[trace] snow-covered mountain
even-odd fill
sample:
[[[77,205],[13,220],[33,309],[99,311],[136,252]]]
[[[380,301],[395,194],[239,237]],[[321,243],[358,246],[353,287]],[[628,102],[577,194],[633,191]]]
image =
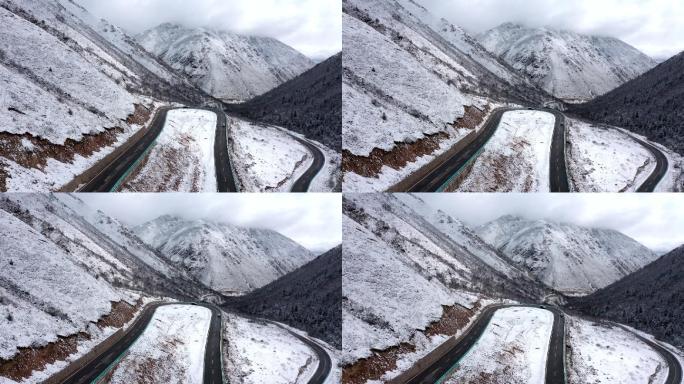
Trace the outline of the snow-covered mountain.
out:
[[[176,216],[164,215],[134,228],[133,231],[145,242],[163,254],[173,263],[186,270],[207,286],[218,291],[228,293],[245,292],[261,287],[312,260],[314,256],[310,251],[288,238],[272,230],[251,228],[244,228],[231,225],[203,220],[185,220]]]
[[[657,257],[655,253],[628,236],[611,229],[587,228],[567,223],[560,223],[544,220],[529,220],[514,216],[507,215],[478,227],[475,231],[485,241],[508,256],[515,264],[530,271],[540,280],[550,287],[568,294],[587,294],[606,286],[651,262]]]
[[[139,130],[149,117],[155,100],[172,99],[177,101],[200,102],[204,96],[196,87],[154,57],[121,30],[103,20],[98,20],[72,0],[0,0],[0,86],[2,90],[3,110],[0,116],[0,190],[21,191],[56,190],[86,170]]]
[[[371,350],[383,350],[401,343],[409,343],[420,349],[426,346],[425,335],[420,330],[425,330],[429,324],[450,313],[474,313],[477,308],[493,298],[516,298],[527,301],[535,301],[550,293],[527,272],[515,265],[504,255],[484,242],[474,233],[456,219],[430,206],[415,195],[365,194],[346,195],[343,204],[343,247],[342,284],[343,296],[342,308],[343,322],[343,361],[348,364],[371,355]]]
[[[136,36],[142,46],[175,69],[185,74],[198,86],[206,92],[224,101],[241,101],[253,98],[299,75],[314,65],[313,61],[285,44],[273,38],[239,35],[234,33],[206,28],[187,28],[179,24],[165,23]]]
[[[545,27],[537,28],[530,28],[514,23],[506,23],[476,36],[484,47],[524,74],[546,91],[559,98],[570,102],[585,101],[605,93],[653,68],[657,64],[654,60],[631,46],[616,38],[599,36],[589,36],[569,31]]]

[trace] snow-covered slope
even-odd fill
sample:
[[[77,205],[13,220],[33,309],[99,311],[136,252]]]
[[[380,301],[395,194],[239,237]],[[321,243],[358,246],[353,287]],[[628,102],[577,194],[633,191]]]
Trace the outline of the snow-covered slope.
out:
[[[165,215],[134,228],[134,232],[149,245],[157,249],[173,263],[186,270],[207,286],[226,293],[246,292],[262,286],[312,260],[314,256],[311,252],[288,238],[272,230],[240,227],[227,224],[202,220],[188,221],[177,217]]]
[[[350,363],[372,354],[371,349],[382,350],[403,342],[417,343],[415,337],[431,323],[443,315],[443,305],[472,308],[475,303],[488,297],[516,297],[534,301],[545,293],[536,282],[457,220],[431,207],[413,195],[356,194],[345,196],[343,226],[344,235],[342,276],[343,282],[343,362]]]
[[[419,162],[425,163],[449,148],[474,129],[492,103],[499,101],[512,101],[538,103],[551,98],[506,64],[487,53],[476,40],[466,34],[461,29],[431,15],[428,11],[410,0],[348,0],[343,3],[343,36],[344,42],[342,63],[343,143],[347,163],[345,179],[356,191],[385,190],[415,170],[412,165]]]
[[[220,99],[231,101],[246,100],[261,94],[302,73],[314,65],[312,61],[292,48],[273,38],[246,36],[242,36],[229,32],[203,28],[187,28],[177,24],[165,23],[142,33],[137,38],[141,45],[175,69],[185,74],[198,86],[206,92]]]
[[[115,27],[96,19],[85,10],[70,0],[0,0],[0,97],[3,101],[3,112],[0,116],[0,147],[0,190],[32,191],[41,190],[56,190],[87,169],[137,131],[146,120],[139,105],[152,106],[154,101],[148,97],[195,101],[203,99],[199,91],[183,78],[175,74]]]
[[[193,280],[182,270],[168,262],[117,222],[85,204],[74,195],[22,194],[5,194],[0,197],[0,267],[3,271],[0,277],[0,355],[2,383],[26,380],[30,382],[40,382],[92,348],[133,318],[146,297],[153,296],[207,297],[213,292]]]
[[[656,254],[636,241],[617,231],[609,229],[585,228],[574,224],[560,223],[544,220],[528,220],[518,217],[507,215],[479,227],[475,230],[481,238],[507,255],[516,264],[530,271],[548,286],[568,294],[588,294],[617,280],[655,260]]]
[[[554,96],[571,102],[586,101],[603,94],[640,75],[657,65],[655,61],[633,47],[615,38],[598,36],[588,36],[569,31],[546,28],[528,28],[522,25],[513,23],[505,23],[479,35],[478,39],[486,49],[500,57],[516,69],[529,76],[532,81]]]

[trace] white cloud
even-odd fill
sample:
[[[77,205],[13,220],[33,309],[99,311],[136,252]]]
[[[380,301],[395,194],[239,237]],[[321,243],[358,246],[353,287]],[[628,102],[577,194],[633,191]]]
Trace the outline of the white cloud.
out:
[[[81,194],[77,195],[88,204],[130,226],[135,226],[165,214],[177,215],[187,219],[204,219],[247,227],[266,228],[275,230],[313,251],[325,251],[341,243],[342,239],[341,226],[341,195],[329,193],[287,194],[181,194],[175,193],[153,194]]]
[[[678,194],[547,194],[419,194],[419,196],[431,205],[446,212],[470,226],[477,226],[507,214],[512,214],[531,219],[545,219],[554,221],[575,223],[583,226],[615,229],[635,239],[650,248],[659,251],[668,251],[684,243],[684,195]]]
[[[508,21],[523,23],[532,27],[549,26],[576,31],[582,33],[614,36],[654,57],[670,57],[684,50],[684,22],[684,2],[675,0],[491,0],[417,0],[435,14],[463,27],[470,32],[479,33]]]
[[[134,34],[139,33],[165,22],[180,23],[189,27],[209,27],[244,34],[274,37],[289,45],[310,57],[319,59],[329,57],[341,50],[341,0],[260,0],[256,1],[234,0],[115,0],[77,0],[86,8],[96,16],[107,20]]]

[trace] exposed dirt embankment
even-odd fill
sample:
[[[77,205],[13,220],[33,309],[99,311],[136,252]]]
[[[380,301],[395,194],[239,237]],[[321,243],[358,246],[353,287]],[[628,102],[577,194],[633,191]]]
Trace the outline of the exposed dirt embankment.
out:
[[[30,377],[34,371],[42,371],[48,365],[58,361],[62,361],[66,359],[71,355],[77,352],[78,346],[81,342],[91,339],[91,335],[84,332],[79,333],[64,337],[58,335],[58,340],[41,347],[33,347],[19,348],[17,353],[11,360],[6,360],[0,359],[0,376],[19,381]],[[111,312],[99,319],[95,324],[98,328],[102,329],[108,327],[120,328],[132,319],[139,310],[143,301],[139,300],[134,306],[123,301],[119,302],[113,302]]]
[[[343,151],[342,166],[343,172],[353,172],[365,177],[377,177],[383,166],[387,166],[397,170],[403,168],[409,163],[415,162],[419,157],[432,154],[439,149],[442,142],[449,139],[456,133],[454,129],[474,129],[482,122],[488,111],[488,107],[482,110],[472,106],[466,106],[464,116],[458,119],[450,126],[451,129],[431,135],[427,135],[423,138],[411,143],[395,143],[395,147],[389,151],[376,148],[371,152],[369,156],[357,156],[346,150]]]
[[[63,163],[73,163],[75,156],[78,155],[87,158],[103,148],[110,146],[118,140],[118,136],[125,131],[119,127],[107,128],[102,132],[91,134],[84,134],[80,141],[67,139],[63,145],[54,144],[46,140],[27,133],[21,135],[4,132],[0,132],[0,156],[15,162],[23,167],[42,170],[46,167],[49,160],[53,159]],[[152,110],[142,105],[135,105],[135,111],[127,119],[125,123],[143,125],[149,120]],[[3,166],[0,170],[0,191],[7,191],[6,181],[9,176]]]
[[[342,384],[362,384],[370,380],[379,380],[386,373],[397,369],[397,361],[407,354],[416,352],[416,346],[410,342],[404,342],[380,351],[373,351],[371,356],[367,358],[361,359],[350,365],[343,367],[342,376]],[[464,329],[482,305],[478,302],[470,309],[458,305],[448,306],[443,306],[443,312],[441,317],[437,321],[433,322],[427,327],[425,331],[416,331],[428,337],[439,335],[446,335],[451,336],[456,334],[460,330]]]

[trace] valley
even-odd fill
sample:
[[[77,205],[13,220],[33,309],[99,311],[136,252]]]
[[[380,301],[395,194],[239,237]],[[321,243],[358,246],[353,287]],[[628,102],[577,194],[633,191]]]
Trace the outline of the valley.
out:
[[[643,382],[680,383],[682,354],[674,313],[664,308],[682,291],[671,279],[679,268],[681,248],[661,256],[621,233],[611,229],[591,228],[548,220],[527,220],[517,216],[508,215],[471,229],[442,208],[449,200],[458,207],[459,195],[438,199],[430,194],[359,194],[344,196],[343,316],[342,383],[364,383],[378,381],[393,383],[467,382],[480,380],[489,383],[528,383]],[[634,300],[623,291],[641,279],[663,293],[652,299],[637,295],[649,312],[636,312]],[[651,328],[649,324],[669,324],[660,328]],[[539,197],[536,204],[544,206],[546,200]],[[632,368],[623,371],[623,363]]]
[[[15,192],[133,191],[138,192],[247,192],[288,191],[293,187],[297,192],[339,190],[340,156],[334,138],[340,133],[328,121],[318,118],[319,111],[306,110],[297,122],[272,125],[261,117],[248,117],[252,106],[234,112],[233,107],[280,86],[287,90],[283,95],[292,95],[297,89],[284,84],[319,74],[312,60],[276,39],[241,35],[219,30],[203,28],[195,29],[167,23],[135,36],[91,14],[72,0],[40,0],[25,2],[7,0],[0,3],[3,20],[3,37],[0,41],[1,74],[6,110],[0,118],[4,127],[0,135],[0,191]],[[325,86],[310,90],[311,94],[336,94],[334,83],[326,82]],[[243,134],[260,146],[240,146],[241,153],[232,152]],[[279,151],[276,156],[266,156],[282,146],[303,147],[296,151]],[[205,122],[200,116],[202,109],[215,115],[214,123]],[[263,128],[242,132],[239,126],[267,123]],[[276,175],[269,174],[269,169],[281,169]],[[279,132],[281,138],[275,139],[271,131]],[[194,112],[194,117],[179,117]]]
[[[277,283],[283,289],[299,289],[306,298],[309,291],[328,292],[321,302],[331,314],[340,304],[340,289],[328,288],[335,278],[340,282],[341,248],[317,255],[276,231],[238,226],[207,220],[193,221],[167,215],[134,228],[125,225],[86,203],[73,194],[5,194],[0,199],[0,238],[5,250],[0,258],[0,265],[8,271],[0,280],[1,302],[0,381],[9,383],[24,382],[87,383],[94,381],[118,383],[142,382],[215,383],[231,382],[318,383],[337,382],[341,319],[301,305],[302,295],[289,295],[272,303],[259,291]],[[325,260],[323,270],[333,268],[322,280],[315,271],[321,271],[321,260]]]
[[[677,130],[677,120],[669,109],[673,92],[662,90],[669,106],[657,115],[645,110],[631,114],[623,108],[611,118],[607,108],[618,89],[631,89],[623,95],[629,100],[637,97],[635,84],[655,83],[679,64],[676,57],[661,65],[632,46],[612,37],[590,36],[549,27],[530,28],[514,23],[507,23],[474,36],[445,18],[440,19],[415,0],[378,0],[363,2],[344,0],[343,5],[343,33],[346,43],[343,49],[343,179],[345,192],[655,192],[676,192],[682,190],[682,157],[675,139],[667,138],[665,123]],[[539,115],[533,111],[554,113],[557,126],[531,129]],[[657,136],[640,127],[655,125],[640,118],[639,126],[629,121],[640,113],[659,119]],[[530,116],[517,119],[514,125],[501,121],[501,112],[515,110]]]

